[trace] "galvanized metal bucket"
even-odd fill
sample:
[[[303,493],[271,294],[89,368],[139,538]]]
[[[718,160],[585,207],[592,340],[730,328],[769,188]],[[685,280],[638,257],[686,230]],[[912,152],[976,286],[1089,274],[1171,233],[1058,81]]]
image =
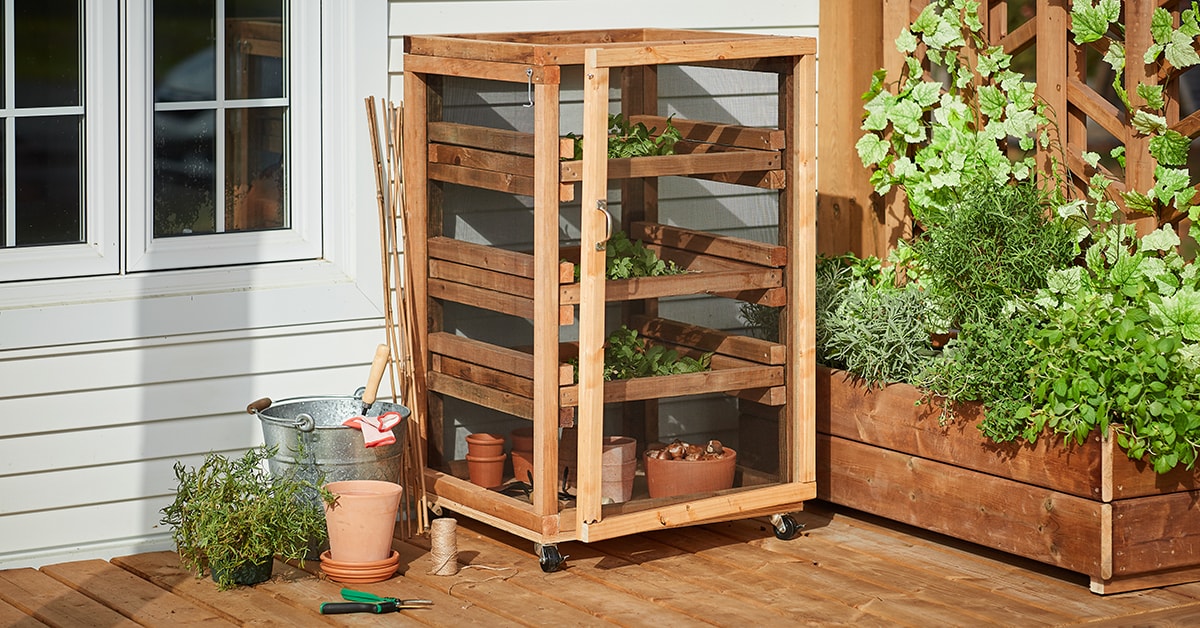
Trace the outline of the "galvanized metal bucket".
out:
[[[398,412],[406,419],[410,413],[409,409],[399,404],[375,401],[365,415],[362,411],[361,393],[354,396],[319,396],[292,398],[274,402],[267,399],[256,401],[246,409],[260,419],[266,446],[279,448],[268,462],[272,474],[281,475],[294,471],[300,479],[324,483],[347,480],[378,480],[398,483],[406,432],[404,421],[395,429],[396,443],[367,448],[360,430],[341,425],[345,420],[355,416],[376,416],[388,412]]]

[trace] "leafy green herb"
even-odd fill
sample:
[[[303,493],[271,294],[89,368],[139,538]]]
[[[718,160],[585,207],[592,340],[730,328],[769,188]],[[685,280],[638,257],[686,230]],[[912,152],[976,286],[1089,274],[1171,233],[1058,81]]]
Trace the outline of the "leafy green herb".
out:
[[[257,447],[248,451],[239,459],[229,459],[219,453],[209,453],[200,468],[188,468],[178,461],[173,467],[178,482],[174,501],[162,509],[161,525],[170,525],[181,563],[199,576],[205,570],[218,566],[218,589],[232,588],[233,569],[245,563],[256,563],[265,557],[278,555],[287,560],[303,560],[311,546],[326,539],[324,511],[313,505],[314,492],[327,500],[334,497],[315,484],[299,480],[295,475],[273,476],[262,464],[276,453],[276,448]]]
[[[611,235],[606,245],[606,278],[613,280],[684,274],[687,270],[670,261],[660,259],[654,251],[638,240],[631,240],[625,232],[618,230]],[[574,277],[577,282],[580,278],[580,268],[577,263],[574,268]]]
[[[661,345],[652,344],[638,335],[637,331],[623,325],[609,336],[606,342],[603,375],[605,381],[690,373],[709,370],[713,352],[706,353],[697,358],[681,355],[676,351]],[[575,368],[575,378],[578,382],[578,360],[573,358],[570,362]]]
[[[631,124],[621,113],[609,115],[608,141],[607,154],[608,158],[619,158],[666,155],[673,154],[675,145],[681,138],[681,134],[671,121],[673,117],[668,117],[666,126],[661,134],[655,135],[657,128],[648,128],[642,123]],[[574,141],[574,160],[583,159],[582,136],[569,132],[566,136]]]

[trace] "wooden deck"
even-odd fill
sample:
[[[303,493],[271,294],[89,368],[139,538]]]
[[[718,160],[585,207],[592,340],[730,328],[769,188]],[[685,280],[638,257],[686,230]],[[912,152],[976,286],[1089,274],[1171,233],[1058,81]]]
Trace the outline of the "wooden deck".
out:
[[[529,542],[460,517],[458,539],[460,562],[466,565],[456,576],[431,576],[427,538],[395,542],[405,574],[382,583],[350,586],[382,595],[433,599],[435,607],[377,616],[364,614],[323,616],[316,613],[320,602],[339,600],[341,585],[320,577],[317,564],[307,562],[303,570],[278,562],[272,582],[220,593],[209,579],[196,579],[179,568],[176,555],[169,551],[0,572],[0,626],[181,626],[202,622],[206,625],[314,625],[563,626],[611,624],[634,626],[770,626],[794,624],[876,626],[1200,625],[1200,583],[1102,597],[1089,592],[1084,578],[817,501],[795,517],[808,527],[792,541],[778,541],[764,520],[749,520],[641,534],[592,544],[568,543],[558,546],[569,558],[563,571],[545,575],[540,569]]]

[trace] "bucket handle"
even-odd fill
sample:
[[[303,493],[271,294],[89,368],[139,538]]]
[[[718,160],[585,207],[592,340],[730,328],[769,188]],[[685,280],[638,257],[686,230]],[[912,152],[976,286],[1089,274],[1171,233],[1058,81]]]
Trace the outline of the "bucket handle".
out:
[[[307,413],[301,413],[296,416],[293,427],[303,432],[311,432],[315,430],[315,421],[311,415]],[[269,408],[272,404],[272,399],[263,397],[249,404],[246,409],[247,413],[257,415]]]

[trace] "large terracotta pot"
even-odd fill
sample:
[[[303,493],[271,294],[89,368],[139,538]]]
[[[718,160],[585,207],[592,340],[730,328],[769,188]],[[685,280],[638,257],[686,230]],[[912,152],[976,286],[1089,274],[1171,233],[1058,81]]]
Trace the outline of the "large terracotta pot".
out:
[[[725,447],[726,456],[710,460],[667,460],[643,456],[649,494],[651,498],[710,492],[732,488],[736,469],[736,450]]]
[[[385,560],[392,554],[391,546],[402,489],[397,483],[375,480],[349,480],[329,483],[325,487],[338,498],[334,504],[325,506],[326,523],[328,528],[331,558],[340,563],[363,563]]]

